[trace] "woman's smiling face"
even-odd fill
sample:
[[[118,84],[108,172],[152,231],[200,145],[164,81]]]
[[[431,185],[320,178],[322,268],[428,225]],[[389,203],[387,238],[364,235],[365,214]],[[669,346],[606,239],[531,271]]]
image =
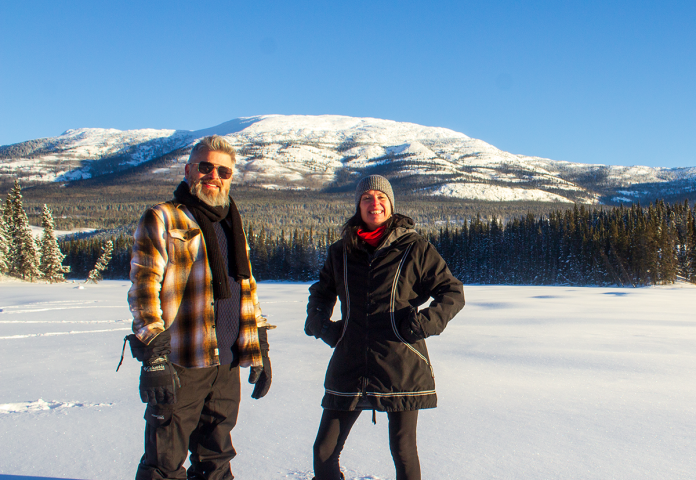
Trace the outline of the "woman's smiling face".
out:
[[[359,206],[362,220],[365,224],[368,230],[374,230],[382,225],[390,218],[392,214],[390,201],[388,197],[384,192],[377,190],[368,190],[361,195]]]

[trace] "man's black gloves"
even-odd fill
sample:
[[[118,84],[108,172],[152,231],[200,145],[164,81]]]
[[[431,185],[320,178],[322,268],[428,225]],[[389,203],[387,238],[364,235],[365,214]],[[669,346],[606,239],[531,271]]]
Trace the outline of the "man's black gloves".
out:
[[[403,339],[409,343],[414,343],[425,338],[427,336],[424,332],[421,322],[421,316],[415,308],[411,308],[407,317],[403,319],[399,326],[399,333]]]
[[[170,341],[170,334],[167,330],[158,335],[147,345],[143,343],[133,334],[128,337],[133,357],[142,362],[139,388],[141,400],[151,406],[176,404],[176,392],[181,386],[179,377],[168,356],[171,352]]]
[[[181,386],[180,380],[177,373],[167,355],[152,359],[150,362],[145,362],[141,368],[140,385],[139,385],[141,400],[146,403],[152,406],[157,405],[167,405],[175,404],[177,400],[176,392]]]
[[[271,386],[272,376],[271,363],[268,355],[269,347],[267,333],[268,327],[259,327],[258,330],[259,343],[261,348],[263,367],[253,366],[250,368],[249,383],[255,384],[251,397],[255,399],[259,399],[265,396],[268,392]]]

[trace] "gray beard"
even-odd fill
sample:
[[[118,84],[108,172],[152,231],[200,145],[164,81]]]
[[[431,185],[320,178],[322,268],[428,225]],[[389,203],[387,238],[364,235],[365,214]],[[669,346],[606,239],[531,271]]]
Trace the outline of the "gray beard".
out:
[[[229,195],[229,188],[225,189],[224,185],[217,194],[209,196],[203,192],[200,182],[197,182],[188,180],[191,194],[195,196],[206,204],[212,207],[224,207],[228,206],[230,202]]]

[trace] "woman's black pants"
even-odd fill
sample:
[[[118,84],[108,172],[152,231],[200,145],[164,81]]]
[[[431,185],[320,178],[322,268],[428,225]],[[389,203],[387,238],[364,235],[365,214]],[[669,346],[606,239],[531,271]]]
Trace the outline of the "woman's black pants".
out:
[[[352,427],[362,411],[341,411],[324,409],[314,447],[314,471],[316,480],[338,480],[342,478],[339,466],[339,457]],[[416,440],[418,410],[413,411],[393,412],[388,412],[390,449],[395,464],[396,472],[396,480],[421,480],[421,475]]]

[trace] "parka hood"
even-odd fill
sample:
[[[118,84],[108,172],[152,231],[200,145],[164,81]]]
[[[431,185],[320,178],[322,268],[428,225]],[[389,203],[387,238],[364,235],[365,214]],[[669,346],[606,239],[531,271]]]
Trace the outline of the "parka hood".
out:
[[[400,214],[393,214],[394,219],[390,229],[383,240],[379,245],[375,251],[376,252],[381,250],[403,242],[409,243],[415,241],[419,235],[414,228],[415,222],[410,217]]]

